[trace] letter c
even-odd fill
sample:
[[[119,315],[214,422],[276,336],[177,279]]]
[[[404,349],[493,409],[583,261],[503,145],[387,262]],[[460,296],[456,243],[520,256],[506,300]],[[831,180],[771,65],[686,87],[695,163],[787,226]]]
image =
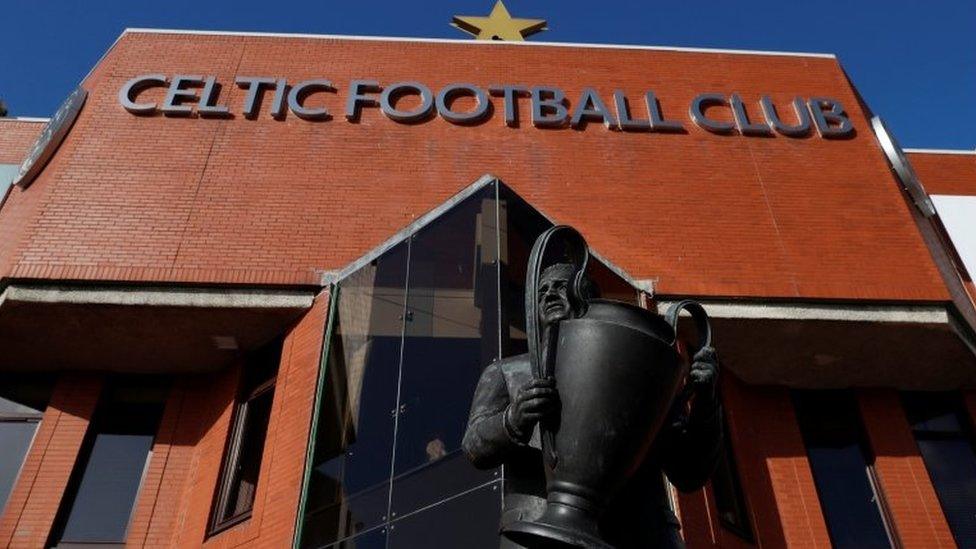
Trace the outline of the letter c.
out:
[[[123,85],[119,92],[118,97],[119,102],[128,112],[138,115],[144,115],[151,114],[156,111],[157,103],[139,103],[135,102],[135,98],[139,93],[148,88],[166,86],[168,82],[164,74],[148,74],[139,76],[128,81]]]
[[[727,106],[728,102],[725,96],[721,94],[707,93],[695,97],[689,109],[690,116],[695,123],[702,128],[715,133],[725,133],[733,131],[735,127],[734,123],[714,120],[707,117],[704,113],[705,109],[709,106]]]

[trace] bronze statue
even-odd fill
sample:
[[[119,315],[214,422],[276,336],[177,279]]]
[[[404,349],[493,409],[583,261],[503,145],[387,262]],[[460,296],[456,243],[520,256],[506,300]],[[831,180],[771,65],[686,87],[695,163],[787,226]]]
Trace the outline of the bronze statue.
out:
[[[682,369],[673,350],[673,327],[657,315],[633,306],[592,298],[584,272],[588,253],[582,237],[569,227],[553,227],[536,242],[530,262],[526,299],[530,352],[491,363],[483,372],[474,396],[463,447],[470,460],[480,469],[505,465],[505,493],[501,547],[615,547],[620,548],[683,547],[677,520],[669,507],[662,471],[679,490],[692,492],[705,484],[717,463],[722,435],[721,411],[716,392],[718,369],[715,352],[705,335],[689,370]],[[564,237],[571,259],[542,268],[541,262],[550,240]],[[629,353],[639,367],[622,372],[625,381],[603,381]],[[682,302],[708,337],[707,316],[698,304]],[[581,374],[572,371],[580,360],[599,365]],[[677,319],[677,307],[667,315],[672,323]],[[608,332],[601,328],[613,323],[618,327]],[[688,380],[678,396],[681,377]],[[635,433],[619,437],[617,431]]]

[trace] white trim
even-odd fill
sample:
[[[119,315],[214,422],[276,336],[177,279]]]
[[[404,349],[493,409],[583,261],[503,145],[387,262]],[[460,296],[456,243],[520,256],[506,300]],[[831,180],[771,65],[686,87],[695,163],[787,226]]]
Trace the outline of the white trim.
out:
[[[858,305],[836,304],[772,303],[724,302],[699,300],[711,318],[734,319],[799,320],[814,320],[852,322],[893,323],[912,323],[945,325],[950,324],[950,315],[945,305]],[[668,300],[656,300],[659,310],[665,310],[677,301]]]
[[[824,53],[796,52],[708,48],[657,46],[606,44],[596,44],[561,42],[526,41],[520,42],[461,39],[424,38],[348,35],[315,34],[260,32],[188,30],[172,29],[126,28],[122,35],[130,33],[155,34],[180,34],[214,36],[276,37],[285,38],[349,40],[426,43],[439,43],[476,45],[489,47],[497,45],[527,47],[539,46],[550,47],[569,47],[603,49],[622,49],[700,53],[751,55],[808,57],[836,59],[836,54]]]
[[[907,148],[903,149],[906,153],[938,154],[961,155],[976,155],[976,149],[971,150],[967,149],[937,149],[915,148]]]
[[[37,123],[45,123],[49,122],[50,118],[42,117],[0,117],[0,121],[22,122]]]

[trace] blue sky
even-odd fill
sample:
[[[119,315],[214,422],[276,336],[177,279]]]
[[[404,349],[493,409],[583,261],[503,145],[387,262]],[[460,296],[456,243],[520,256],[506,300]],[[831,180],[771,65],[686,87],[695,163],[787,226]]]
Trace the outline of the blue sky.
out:
[[[669,2],[568,0],[554,1],[508,0],[506,4],[513,16],[548,18],[551,30],[534,38],[547,41],[631,44],[823,52],[836,53],[868,105],[886,121],[904,147],[976,149],[976,1],[840,0],[793,0]],[[152,3],[128,0],[5,0],[0,6],[0,97],[4,97],[13,116],[48,116],[105,51],[125,27],[145,27],[454,38],[467,36],[448,26],[452,14],[487,15],[495,0],[333,1],[293,0],[279,4],[246,0],[225,1],[173,0]]]

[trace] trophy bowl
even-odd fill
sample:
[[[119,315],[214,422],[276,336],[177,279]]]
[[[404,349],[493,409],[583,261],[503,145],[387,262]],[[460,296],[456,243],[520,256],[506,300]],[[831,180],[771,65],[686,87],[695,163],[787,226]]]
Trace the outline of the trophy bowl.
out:
[[[543,448],[546,463],[548,497],[544,513],[537,520],[516,522],[505,528],[501,534],[525,547],[613,547],[601,538],[599,520],[604,508],[640,466],[669,411],[687,374],[687,368],[673,347],[675,329],[665,318],[645,309],[617,301],[595,299],[588,301],[584,315],[560,322],[554,362],[554,374],[562,405],[558,425],[547,427],[553,434]]]

